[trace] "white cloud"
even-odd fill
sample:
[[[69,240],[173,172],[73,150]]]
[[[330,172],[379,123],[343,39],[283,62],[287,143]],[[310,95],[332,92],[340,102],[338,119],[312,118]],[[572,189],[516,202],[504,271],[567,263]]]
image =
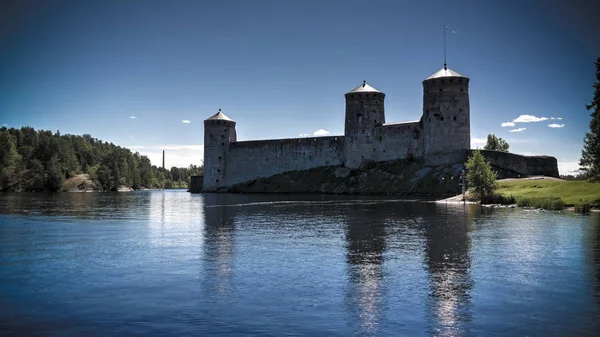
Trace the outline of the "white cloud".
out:
[[[129,135],[128,137],[129,139],[133,139],[135,138],[131,135]]]
[[[503,127],[511,127],[515,126],[515,123],[513,122],[504,122],[500,125]]]
[[[137,117],[135,116],[131,116],[128,118],[133,119],[137,119]]]
[[[322,129],[320,129],[316,131],[312,134],[315,136],[325,136],[330,134],[330,132],[326,130]]]
[[[307,137],[311,136],[308,134],[302,134],[304,133],[300,134],[299,133],[298,137],[304,137],[302,138]]]
[[[548,120],[548,118],[546,117],[538,117],[530,115],[520,115],[519,117],[512,121],[515,123],[519,123],[538,122]]]
[[[579,173],[579,169],[580,167],[578,162],[563,162],[559,161],[558,164],[559,173],[562,175],[575,175]]]
[[[527,129],[528,128],[522,127],[524,128],[519,128],[510,130],[509,132],[521,132]]]
[[[1,126],[6,127],[7,127],[7,124],[4,124]]]
[[[189,124],[192,123],[188,120],[182,120],[182,123],[185,124]]]
[[[562,120],[564,118],[560,117],[555,118],[558,120]]]
[[[471,143],[472,145],[476,145],[480,144],[481,145],[485,145],[487,141],[487,139],[486,138],[482,138],[472,137],[471,139]]]
[[[553,128],[562,128],[566,125],[564,124],[548,124],[548,127]]]
[[[202,163],[204,152],[204,145],[172,145],[136,146],[125,146],[135,152],[137,152],[148,157],[153,165],[162,166],[162,151],[165,150],[165,166],[169,169],[174,166],[177,167],[187,167],[191,164],[197,165],[201,165]]]

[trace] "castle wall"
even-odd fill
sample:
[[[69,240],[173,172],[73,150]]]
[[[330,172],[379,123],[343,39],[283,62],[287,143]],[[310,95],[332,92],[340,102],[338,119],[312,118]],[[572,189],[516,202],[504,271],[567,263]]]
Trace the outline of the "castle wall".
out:
[[[542,175],[559,178],[559,173],[556,158],[549,156],[528,156],[512,153],[489,150],[479,150],[487,161],[498,174],[498,178],[517,178]],[[468,158],[474,150],[460,150],[449,153],[425,156],[425,165],[432,166],[443,165],[466,162]]]
[[[548,156],[526,156],[517,154],[498,151],[484,150],[480,150],[488,162],[495,168],[507,171],[512,171],[521,177],[543,175],[553,177],[559,177],[557,162],[556,158]]]
[[[234,142],[230,143],[227,153],[227,163],[225,176],[226,186],[290,171],[303,170],[322,166],[341,165],[343,161],[344,136],[332,136],[330,137],[321,137],[286,139]]]
[[[414,122],[392,123],[379,127],[377,132],[379,137],[375,143],[374,150],[376,161],[385,161],[409,157],[407,156],[411,155],[417,157],[422,156],[422,149],[423,133],[419,120]]]

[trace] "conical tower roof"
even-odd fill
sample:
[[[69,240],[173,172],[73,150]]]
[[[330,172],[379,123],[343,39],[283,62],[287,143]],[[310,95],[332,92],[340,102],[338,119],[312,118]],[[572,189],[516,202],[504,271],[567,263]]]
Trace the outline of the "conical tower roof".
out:
[[[432,79],[444,77],[466,77],[452,70],[446,66],[444,66],[444,67],[429,77],[428,76],[427,80]]]
[[[366,85],[366,81],[363,81],[363,84],[362,84],[347,93],[351,93],[370,92],[376,92],[380,93],[382,92],[373,87],[367,84]]]
[[[211,120],[220,120],[229,121],[233,122],[233,120],[227,116],[219,109],[219,110],[217,113],[206,119],[206,121]]]

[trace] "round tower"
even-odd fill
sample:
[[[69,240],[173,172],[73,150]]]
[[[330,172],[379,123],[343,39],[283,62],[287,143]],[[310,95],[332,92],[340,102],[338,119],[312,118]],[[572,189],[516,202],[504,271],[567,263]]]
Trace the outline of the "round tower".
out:
[[[230,143],[236,141],[236,129],[235,131],[236,122],[231,119],[221,112],[221,108],[217,113],[204,121],[204,180],[203,191],[215,191],[220,187],[227,186],[226,176],[227,156]]]
[[[423,81],[423,115],[422,119],[424,155],[447,155],[470,149],[470,108],[468,91],[470,79],[448,68],[445,64],[442,69]]]
[[[378,136],[378,127],[385,123],[384,102],[385,94],[367,84],[364,80],[362,84],[345,94],[346,107],[345,120],[345,128],[344,165],[349,168],[358,168],[364,160],[374,160],[376,153],[374,150],[374,143]]]

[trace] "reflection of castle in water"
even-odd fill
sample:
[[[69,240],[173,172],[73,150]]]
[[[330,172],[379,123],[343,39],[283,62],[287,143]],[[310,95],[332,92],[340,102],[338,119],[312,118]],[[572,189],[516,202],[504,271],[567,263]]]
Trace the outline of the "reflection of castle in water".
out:
[[[377,332],[381,314],[382,303],[385,291],[383,287],[383,254],[386,248],[385,218],[377,217],[378,212],[371,208],[366,208],[351,214],[351,218],[347,220],[346,230],[347,252],[347,260],[349,271],[350,284],[348,294],[351,309],[360,317],[361,333],[371,335]]]
[[[463,210],[461,206],[438,205],[436,216],[428,218],[423,229],[426,240],[425,262],[429,272],[430,288],[430,304],[431,316],[436,318],[432,333],[436,335],[447,336],[452,336],[469,334],[469,324],[471,320],[471,304],[470,293],[473,283],[469,272],[470,266],[470,247],[468,206]]]
[[[222,294],[227,293],[233,266],[234,252],[235,254],[234,246],[235,228],[234,226],[235,208],[218,206],[226,204],[228,195],[223,195],[209,194],[204,196],[204,214],[205,218],[204,249],[204,256],[207,263],[205,270],[209,276],[206,281],[213,279],[217,283],[207,289]]]
[[[418,216],[419,220],[409,226],[424,244],[422,252],[414,245],[415,255],[422,255],[428,282],[427,309],[432,320],[431,332],[435,335],[461,335],[469,333],[471,317],[471,300],[469,294],[473,283],[469,272],[470,264],[469,212],[472,208],[460,206],[451,206],[417,203],[398,203],[392,207],[385,203],[357,203],[353,209],[336,220],[343,222],[346,250],[345,257],[348,274],[348,282],[344,301],[348,310],[358,324],[357,331],[360,335],[376,335],[379,331],[379,326],[389,319],[384,311],[386,307],[386,297],[390,292],[390,280],[386,280],[384,271],[386,251],[406,238],[402,232],[393,232]],[[223,296],[229,293],[234,269],[235,254],[243,254],[235,249],[236,216],[252,215],[251,207],[240,213],[240,207],[229,205],[240,201],[238,196],[223,194],[204,194],[204,250],[203,287],[206,292],[219,294]],[[293,219],[298,212],[307,212],[305,207],[279,207],[276,214]]]

